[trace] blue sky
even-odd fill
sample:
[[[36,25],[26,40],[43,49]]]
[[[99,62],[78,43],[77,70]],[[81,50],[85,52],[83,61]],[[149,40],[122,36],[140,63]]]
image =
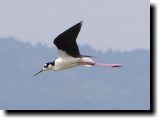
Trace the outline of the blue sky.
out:
[[[39,42],[52,46],[52,42],[55,37],[62,32],[73,25],[81,21],[84,21],[81,32],[78,37],[78,43],[82,45],[88,44],[92,47],[98,50],[106,51],[110,48],[118,50],[125,51],[142,48],[143,49],[149,49],[150,43],[150,25],[149,21],[150,13],[149,15],[150,1],[148,0],[12,0],[14,1],[6,0],[0,0],[0,16],[1,20],[0,25],[1,26],[0,33],[0,37],[4,37],[13,36],[22,41],[28,41],[33,44],[37,44]]]

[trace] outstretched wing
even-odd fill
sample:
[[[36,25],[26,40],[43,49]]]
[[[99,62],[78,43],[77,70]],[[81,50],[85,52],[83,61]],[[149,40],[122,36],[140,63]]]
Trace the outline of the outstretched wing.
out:
[[[54,43],[58,49],[59,50],[59,54],[60,57],[62,52],[60,52],[61,50],[62,51],[67,54],[73,57],[79,57],[80,55],[79,49],[76,42],[76,39],[80,31],[82,24],[82,22],[79,22],[79,23],[73,26],[65,31],[55,38]]]

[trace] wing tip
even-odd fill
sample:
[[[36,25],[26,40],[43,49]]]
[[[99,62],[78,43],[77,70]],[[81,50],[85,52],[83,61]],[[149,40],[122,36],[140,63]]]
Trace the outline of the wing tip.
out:
[[[82,25],[83,23],[83,21],[78,22]]]
[[[79,32],[80,31],[83,23],[83,21],[80,21],[80,22],[74,25],[68,29],[66,31],[74,27],[79,28]],[[55,43],[56,45],[56,41],[55,40],[57,37],[53,40],[54,45]],[[61,32],[61,34],[62,34],[62,33]]]
[[[83,23],[83,21],[80,21],[80,22],[75,25],[75,26],[78,25],[81,27]]]

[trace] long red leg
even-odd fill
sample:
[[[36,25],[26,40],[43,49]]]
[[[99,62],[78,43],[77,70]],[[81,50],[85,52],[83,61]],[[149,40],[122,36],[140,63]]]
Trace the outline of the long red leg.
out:
[[[81,62],[82,64],[87,65],[95,66],[106,67],[122,67],[122,65],[118,64],[105,64],[99,63],[85,62]]]
[[[109,67],[122,67],[122,65],[118,64],[105,64],[99,63],[95,63],[94,66]]]

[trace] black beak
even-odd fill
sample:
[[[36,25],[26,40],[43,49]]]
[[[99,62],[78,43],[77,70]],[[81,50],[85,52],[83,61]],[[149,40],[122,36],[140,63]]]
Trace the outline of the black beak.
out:
[[[35,76],[44,71],[42,70],[44,69],[41,70],[37,73],[34,75],[32,76]]]

